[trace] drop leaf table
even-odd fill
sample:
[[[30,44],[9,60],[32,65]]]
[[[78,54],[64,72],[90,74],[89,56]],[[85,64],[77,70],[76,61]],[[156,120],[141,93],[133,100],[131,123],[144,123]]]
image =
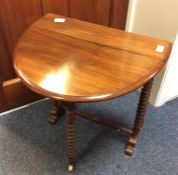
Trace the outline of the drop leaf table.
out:
[[[14,53],[14,66],[17,74],[25,85],[37,93],[49,98],[53,99],[53,104],[49,121],[54,124],[58,119],[62,110],[66,112],[67,132],[68,158],[68,170],[72,171],[75,163],[76,157],[74,137],[74,126],[75,116],[79,116],[95,122],[112,128],[118,131],[122,131],[127,133],[129,137],[125,152],[131,156],[144,122],[144,117],[146,110],[154,76],[163,68],[169,56],[172,44],[167,41],[162,40],[127,32],[112,28],[107,27],[53,14],[47,14],[32,24],[22,35],[17,44]],[[107,100],[119,97],[129,93],[143,86],[134,123],[133,128],[129,128],[120,124],[104,118],[82,113],[73,107],[75,103],[87,103]]]

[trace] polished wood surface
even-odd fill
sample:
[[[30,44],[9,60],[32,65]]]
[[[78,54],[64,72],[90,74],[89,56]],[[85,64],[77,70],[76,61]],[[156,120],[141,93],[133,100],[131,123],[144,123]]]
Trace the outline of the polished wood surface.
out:
[[[127,8],[122,3],[128,0],[113,0],[113,2],[118,2],[111,4],[111,0],[99,0],[95,1],[91,0],[87,0],[83,1],[79,0],[72,1],[72,0],[27,0],[18,0],[14,1],[10,0],[5,0],[0,2],[0,60],[0,64],[1,74],[0,75],[4,81],[11,79],[16,78],[16,76],[13,67],[12,61],[12,57],[13,51],[17,41],[26,28],[30,26],[33,22],[43,15],[47,13],[51,12],[84,20],[88,20],[94,23],[97,23],[105,25],[109,25],[109,23],[113,23],[111,21],[115,20],[115,17],[119,16],[119,19],[117,19],[118,25],[115,25],[115,27],[120,28],[124,28],[126,25],[122,25],[122,21],[126,21]],[[124,12],[119,14],[115,14],[114,9],[118,6],[119,3]],[[121,12],[121,9],[116,11]],[[110,13],[115,15],[110,16]],[[115,5],[116,7],[110,7]]]
[[[28,27],[36,20],[43,15],[50,12],[56,13],[61,15],[68,16],[75,18],[81,19],[95,23],[112,26],[124,29],[125,25],[122,21],[126,22],[127,7],[122,3],[129,0],[81,0],[83,1],[77,0],[1,0],[0,3],[0,78],[2,82],[0,85],[0,95],[1,99],[0,106],[0,112],[3,112],[4,110],[14,108],[40,98],[37,94],[35,99],[35,93],[27,91],[27,89],[24,85],[20,86],[18,94],[22,98],[9,98],[15,100],[10,102],[6,98],[6,96],[10,96],[17,93],[15,86],[17,88],[16,81],[12,81],[17,78],[14,70],[12,61],[13,53],[14,48],[18,39],[23,32]],[[2,86],[2,84],[6,84],[6,80],[7,82],[11,81],[10,89],[10,94],[4,94],[4,91],[9,92],[9,86]],[[113,22],[117,17],[117,25],[116,22],[113,26]],[[23,101],[26,103],[22,103],[23,99],[29,99]],[[118,8],[118,4],[122,7],[118,9]],[[117,14],[116,12],[115,8],[117,8]],[[8,105],[12,103],[14,105]],[[26,94],[23,92],[28,92]],[[117,7],[113,7],[116,5]],[[18,83],[22,84],[21,82]]]
[[[14,64],[16,71],[19,76],[28,87],[40,94],[56,99],[75,102],[87,102],[104,100],[114,98],[130,92],[143,85],[160,71],[169,56],[171,47],[171,43],[166,41],[129,33],[123,31],[102,26],[52,14],[48,14],[37,21],[23,34],[18,43],[14,53]],[[56,23],[52,21],[57,17],[66,18],[65,23]],[[165,47],[164,51],[160,53],[155,51],[157,45],[162,45]]]

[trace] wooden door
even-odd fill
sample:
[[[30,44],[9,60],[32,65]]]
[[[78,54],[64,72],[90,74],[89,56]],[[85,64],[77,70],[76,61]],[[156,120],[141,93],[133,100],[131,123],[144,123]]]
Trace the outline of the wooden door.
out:
[[[117,28],[122,29],[124,29],[127,15],[128,3],[130,1],[126,0],[80,0],[71,0],[70,5],[71,5],[70,10],[71,8],[71,17],[80,19],[95,23],[108,26]]]
[[[71,17],[77,18],[91,22],[100,24],[108,26],[109,24],[110,12],[110,8],[111,0],[86,0],[88,1],[82,0],[71,0],[71,4],[70,2],[71,8]]]
[[[126,20],[127,16],[128,6],[129,0],[114,0],[110,3],[112,4],[111,7],[111,11],[110,24],[109,26],[121,29],[125,29]]]
[[[42,0],[42,3],[43,13],[48,13],[52,12],[53,13],[62,15],[66,16],[70,16],[70,0]]]
[[[0,110],[1,112],[30,102],[40,98],[39,96],[33,93],[25,87],[17,77],[13,68],[12,60],[13,50],[16,43],[18,39],[24,30],[34,21],[39,18],[42,14],[41,9],[41,5],[40,0],[0,0],[0,57],[0,87],[0,98],[1,96]]]
[[[13,50],[18,39],[25,29],[41,16],[46,13],[52,12],[58,14],[71,17],[76,18],[103,25],[124,29],[125,25],[128,4],[128,0],[0,0],[0,112],[20,106],[36,100],[44,97],[42,97],[34,93],[23,85],[21,81],[17,77],[13,68]]]
[[[43,7],[43,11],[44,13],[51,12],[62,15],[68,16],[73,18],[77,18],[83,20],[99,24],[117,28],[122,29],[124,29],[127,15],[127,12],[129,0],[42,0]]]

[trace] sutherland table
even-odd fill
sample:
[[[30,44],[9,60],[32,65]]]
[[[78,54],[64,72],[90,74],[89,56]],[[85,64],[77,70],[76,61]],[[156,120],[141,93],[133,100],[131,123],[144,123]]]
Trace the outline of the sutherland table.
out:
[[[169,56],[171,48],[171,43],[161,40],[126,32],[119,30],[73,19],[66,17],[58,16],[54,14],[47,14],[32,24],[24,33],[19,40],[15,49],[14,56],[14,66],[18,75],[24,83],[32,90],[47,97],[53,99],[53,104],[49,121],[54,124],[58,119],[60,110],[64,109],[66,113],[67,127],[68,154],[69,170],[71,171],[75,162],[74,125],[74,116],[80,116],[100,124],[103,124],[114,129],[128,133],[129,139],[126,149],[126,153],[131,155],[135,146],[144,121],[144,117],[151,89],[153,78],[164,66]],[[101,117],[91,116],[88,114],[84,114],[72,107],[74,103],[85,103],[101,101],[112,99],[129,93],[142,86],[143,86],[133,128],[128,128],[122,125]],[[54,22],[54,18],[65,18],[65,21],[61,20]]]

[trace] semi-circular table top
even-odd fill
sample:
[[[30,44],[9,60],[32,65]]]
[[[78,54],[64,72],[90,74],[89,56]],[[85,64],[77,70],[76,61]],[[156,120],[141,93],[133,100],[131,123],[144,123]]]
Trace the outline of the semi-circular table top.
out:
[[[21,79],[29,88],[38,93],[51,98],[61,100],[75,102],[88,102],[105,100],[114,98],[128,93],[138,88],[154,77],[164,66],[169,56],[171,48],[171,42],[126,32],[116,29],[103,26],[53,14],[47,14],[32,24],[24,33],[19,40],[14,52],[14,65],[16,72]]]

